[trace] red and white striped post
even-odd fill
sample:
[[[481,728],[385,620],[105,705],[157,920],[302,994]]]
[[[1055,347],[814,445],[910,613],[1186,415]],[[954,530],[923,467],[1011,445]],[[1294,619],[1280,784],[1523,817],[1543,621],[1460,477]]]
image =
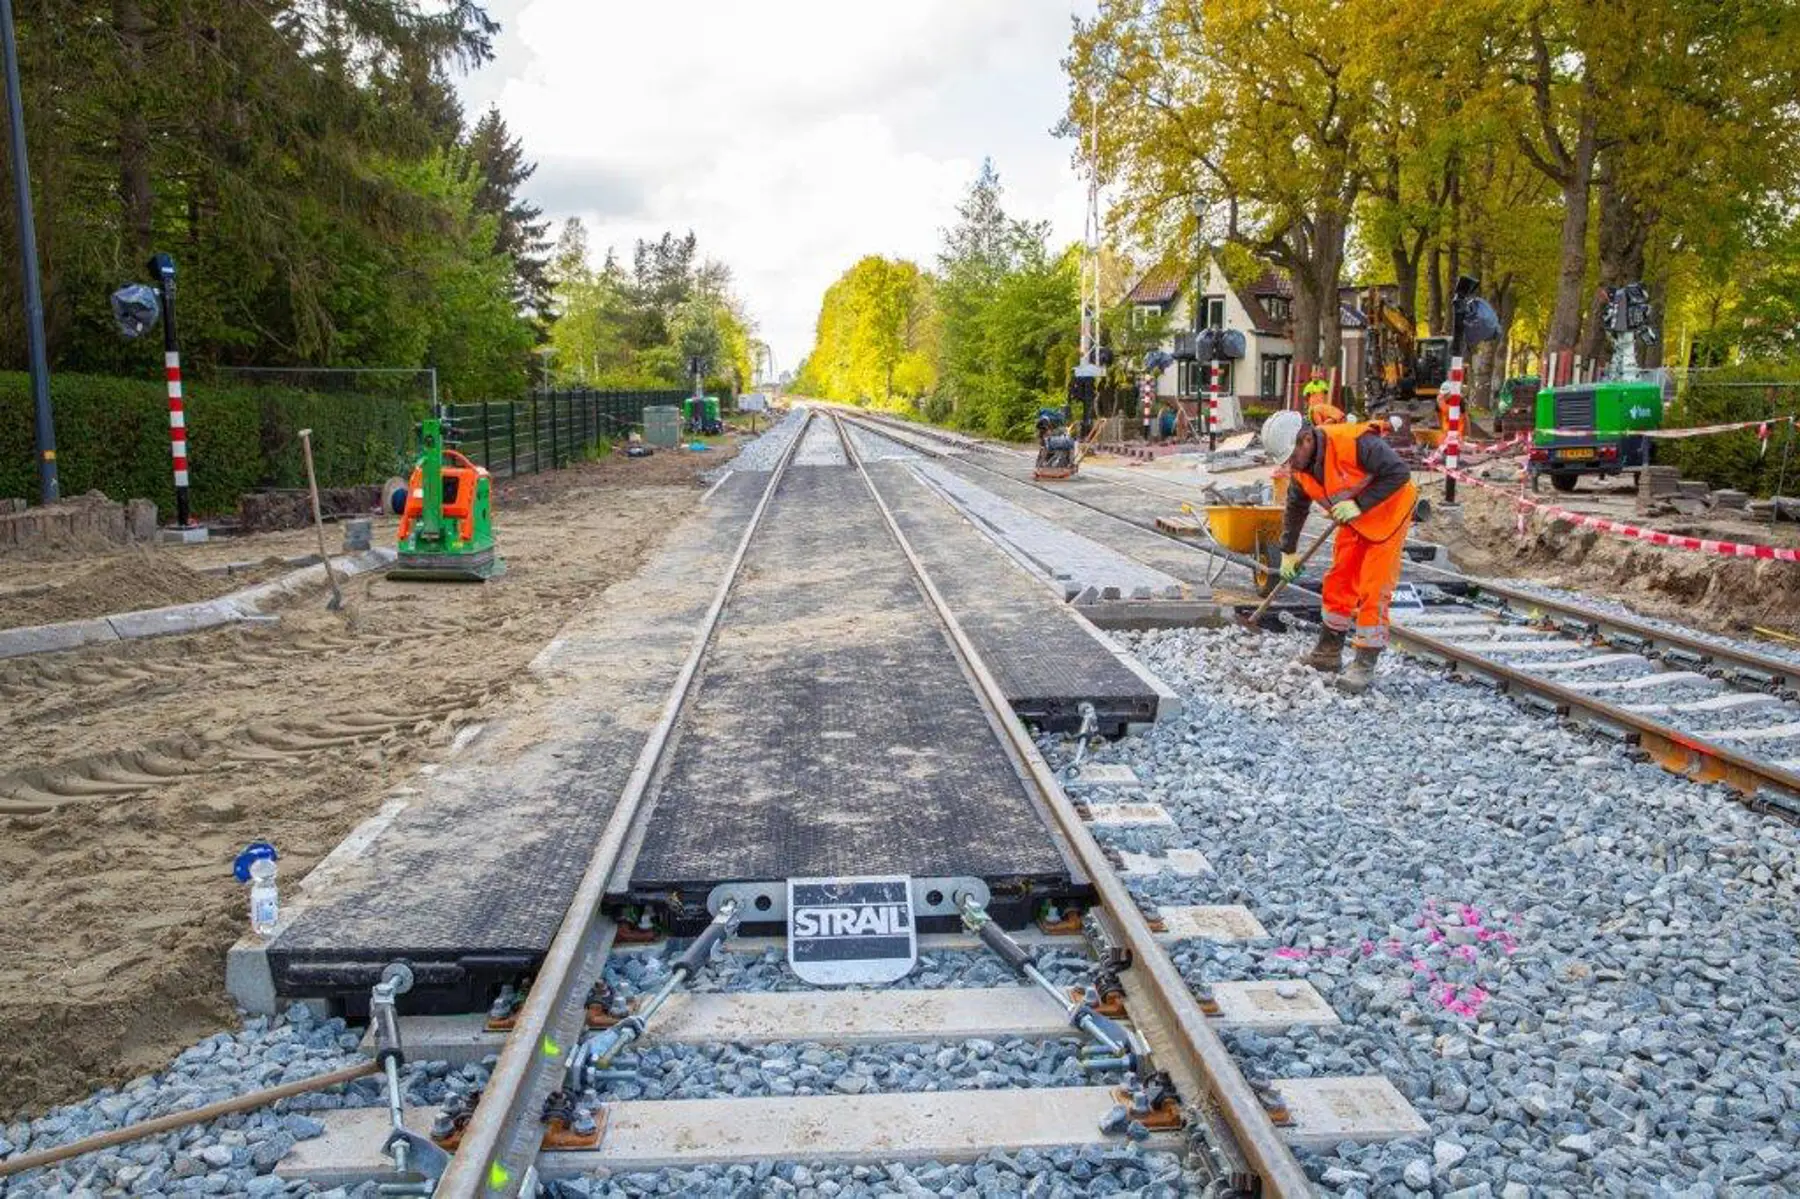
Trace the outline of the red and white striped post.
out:
[[[176,494],[176,524],[184,528],[189,522],[189,478],[184,400],[183,396],[179,350],[165,350],[165,361],[174,482]]]
[[[1155,392],[1155,377],[1147,375],[1140,382],[1140,391],[1141,413],[1144,440],[1147,446],[1152,443],[1152,405]]]
[[[1219,422],[1218,408],[1222,396],[1223,368],[1221,360],[1214,358],[1209,365],[1209,382],[1206,413],[1206,430],[1208,439],[1209,451],[1216,451]]]
[[[1446,399],[1446,426],[1444,442],[1444,460],[1448,471],[1453,472],[1459,469],[1462,420],[1462,401],[1464,374],[1464,360],[1460,355],[1452,358],[1450,366]],[[1453,474],[1447,473],[1445,479],[1445,503],[1450,504],[1456,503],[1456,481]]]
[[[185,528],[191,524],[189,501],[189,478],[187,434],[175,311],[175,263],[167,253],[157,253],[150,259],[149,268],[158,281],[163,323],[170,434],[176,503],[176,527]]]

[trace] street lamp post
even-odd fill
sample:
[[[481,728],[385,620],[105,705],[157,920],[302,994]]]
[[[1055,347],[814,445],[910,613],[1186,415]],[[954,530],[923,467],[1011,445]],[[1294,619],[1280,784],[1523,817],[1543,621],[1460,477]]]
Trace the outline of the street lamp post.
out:
[[[41,503],[48,504],[58,501],[60,492],[43,322],[43,307],[31,196],[12,0],[0,0],[0,58],[3,64],[8,111],[12,174],[14,185],[26,327],[27,354],[35,421],[35,450],[38,459]]]

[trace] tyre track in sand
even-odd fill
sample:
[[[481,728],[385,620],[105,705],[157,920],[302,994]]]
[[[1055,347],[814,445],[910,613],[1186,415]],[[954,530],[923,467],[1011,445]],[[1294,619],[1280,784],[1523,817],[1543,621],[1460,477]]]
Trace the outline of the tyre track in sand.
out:
[[[497,515],[509,573],[481,587],[391,581],[366,575],[350,581],[342,611],[326,612],[322,590],[300,595],[273,612],[280,622],[103,646],[0,663],[0,1076],[8,1079],[0,1119],[157,1068],[178,1048],[232,1022],[223,993],[223,952],[244,928],[243,891],[231,877],[231,857],[249,840],[266,839],[278,846],[283,893],[413,773],[442,757],[460,734],[541,693],[528,663],[573,615],[634,574],[643,557],[694,513],[703,490],[694,476],[719,461],[657,456],[648,464],[614,459],[544,477]]]

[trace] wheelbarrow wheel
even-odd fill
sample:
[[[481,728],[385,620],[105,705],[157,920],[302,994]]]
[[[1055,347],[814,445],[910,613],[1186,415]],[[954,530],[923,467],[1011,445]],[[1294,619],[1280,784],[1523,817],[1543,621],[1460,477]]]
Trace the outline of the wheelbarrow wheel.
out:
[[[1253,580],[1257,594],[1266,598],[1278,585],[1281,553],[1279,538],[1269,540],[1258,534],[1256,542],[1254,557],[1258,565],[1253,572]]]

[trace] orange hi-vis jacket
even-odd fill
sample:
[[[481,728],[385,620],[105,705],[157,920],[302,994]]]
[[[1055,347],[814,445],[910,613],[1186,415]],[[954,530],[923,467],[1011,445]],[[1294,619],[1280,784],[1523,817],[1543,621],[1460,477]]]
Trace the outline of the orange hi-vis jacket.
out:
[[[1346,415],[1343,410],[1326,400],[1319,400],[1311,403],[1308,407],[1307,414],[1309,422],[1315,426],[1343,423]]]
[[[1357,461],[1356,440],[1368,432],[1382,433],[1380,422],[1364,422],[1354,424],[1342,423],[1315,427],[1323,457],[1323,485],[1308,471],[1294,471],[1292,477],[1313,501],[1322,502],[1328,507],[1344,499],[1356,499],[1374,478]],[[1417,502],[1417,486],[1409,480],[1396,491],[1349,523],[1349,527],[1367,540],[1379,542],[1386,541],[1405,528]]]

